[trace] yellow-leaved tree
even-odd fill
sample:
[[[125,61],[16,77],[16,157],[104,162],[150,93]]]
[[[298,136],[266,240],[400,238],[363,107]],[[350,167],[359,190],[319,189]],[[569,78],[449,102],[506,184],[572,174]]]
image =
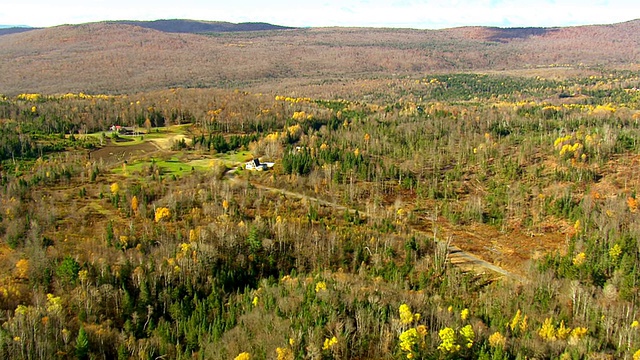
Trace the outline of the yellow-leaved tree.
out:
[[[29,266],[29,260],[27,259],[19,259],[15,265],[16,271],[16,277],[20,278],[21,279],[26,279],[28,278]]]
[[[110,189],[112,194],[115,195],[118,193],[120,188],[117,182],[113,182],[115,183],[111,184]]]
[[[131,209],[134,214],[137,215],[138,209],[138,201],[137,196],[134,195],[131,200]]]
[[[170,216],[170,212],[168,208],[164,207],[160,207],[155,209],[155,222],[158,222]]]

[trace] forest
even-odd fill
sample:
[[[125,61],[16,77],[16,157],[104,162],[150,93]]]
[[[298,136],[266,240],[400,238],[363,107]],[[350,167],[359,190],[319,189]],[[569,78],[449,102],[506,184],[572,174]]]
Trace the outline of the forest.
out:
[[[638,207],[640,148],[640,71],[592,68],[577,76],[543,78],[502,73],[447,73],[385,79],[345,97],[205,88],[174,88],[124,94],[24,94],[0,96],[0,359],[24,359],[640,359],[640,214]],[[245,162],[255,159],[276,164],[262,172],[244,169]]]

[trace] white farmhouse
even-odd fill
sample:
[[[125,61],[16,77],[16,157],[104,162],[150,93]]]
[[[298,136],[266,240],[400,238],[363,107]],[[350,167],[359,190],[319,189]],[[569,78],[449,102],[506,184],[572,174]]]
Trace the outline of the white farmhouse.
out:
[[[269,162],[261,163],[259,159],[255,158],[250,161],[245,163],[245,169],[250,170],[263,171],[274,166],[275,163],[271,162]]]

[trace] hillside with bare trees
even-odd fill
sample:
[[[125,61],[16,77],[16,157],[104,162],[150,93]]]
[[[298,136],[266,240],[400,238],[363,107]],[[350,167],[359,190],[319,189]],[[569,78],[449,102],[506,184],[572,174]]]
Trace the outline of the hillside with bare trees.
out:
[[[21,33],[0,36],[0,70],[4,75],[0,88],[0,93],[40,92],[57,93],[80,91],[95,93],[120,93],[172,87],[208,87],[251,88],[288,86],[295,87],[331,80],[410,76],[457,71],[515,70],[545,68],[581,68],[585,67],[636,68],[640,54],[640,20],[620,24],[558,28],[535,28],[511,29],[470,27],[439,30],[328,28],[198,34],[162,32],[138,26],[115,23],[96,23],[39,29]]]

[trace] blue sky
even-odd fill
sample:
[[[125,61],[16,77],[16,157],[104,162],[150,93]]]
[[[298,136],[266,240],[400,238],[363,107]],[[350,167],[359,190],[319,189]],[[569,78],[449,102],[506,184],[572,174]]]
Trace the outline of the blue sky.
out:
[[[640,0],[492,0],[341,0],[290,1],[280,0],[261,1],[257,0],[153,0],[4,0],[0,7],[0,25],[25,25],[41,27],[108,20],[128,20],[187,19],[238,22],[267,22],[279,25],[302,27],[344,26],[349,27],[392,27],[430,29],[475,25],[510,27],[531,26],[540,26],[544,27],[615,23],[640,18]]]

